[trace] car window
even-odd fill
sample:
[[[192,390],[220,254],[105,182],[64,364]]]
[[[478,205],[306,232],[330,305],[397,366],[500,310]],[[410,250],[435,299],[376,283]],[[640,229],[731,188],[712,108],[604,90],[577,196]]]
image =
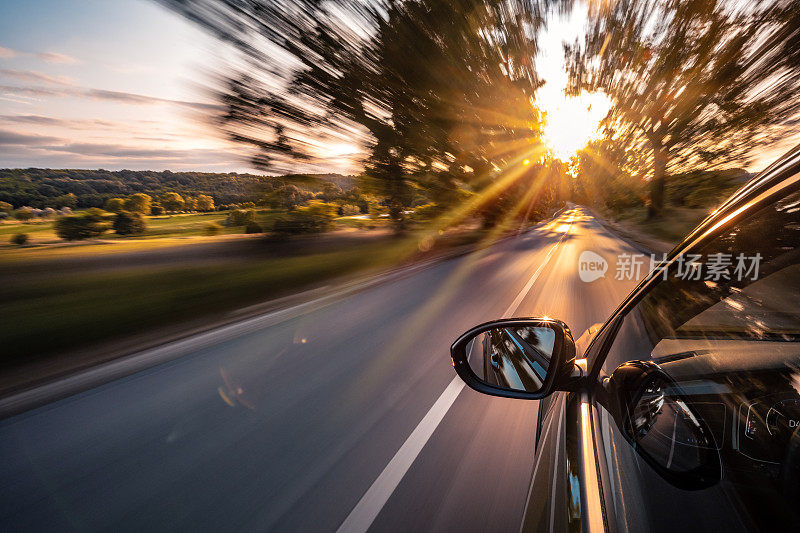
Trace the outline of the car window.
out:
[[[633,514],[631,502],[614,501],[616,512],[641,527],[660,530],[716,528],[729,523],[731,530],[763,530],[782,526],[796,529],[800,521],[800,432],[800,320],[800,194],[795,192],[751,215],[726,230],[689,257],[671,265],[664,280],[658,283],[625,315],[601,368],[601,377],[610,376],[619,365],[633,360],[655,362],[687,399],[688,409],[708,426],[722,465],[722,479],[712,487],[697,491],[680,491],[659,477],[632,452],[607,412],[602,415],[607,467],[619,494],[637,492],[640,508]]]

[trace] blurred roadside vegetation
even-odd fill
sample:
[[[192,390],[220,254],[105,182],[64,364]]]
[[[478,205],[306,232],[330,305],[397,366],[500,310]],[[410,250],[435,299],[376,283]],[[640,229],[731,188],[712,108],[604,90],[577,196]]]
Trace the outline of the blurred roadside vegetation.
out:
[[[591,142],[571,160],[571,188],[570,197],[579,203],[592,207],[604,216],[670,244],[676,244],[732,194],[752,178],[753,174],[742,169],[697,170],[669,175],[666,181],[664,204],[659,217],[653,218],[649,209],[648,182],[638,177],[635,155],[622,149],[620,143],[614,140],[604,139]]]
[[[368,239],[335,239],[306,242],[286,241],[273,245],[272,252],[265,255],[259,243],[248,249],[222,248],[213,261],[199,260],[192,255],[181,261],[181,251],[191,251],[192,246],[167,248],[168,259],[164,264],[150,263],[159,250],[148,249],[152,255],[140,255],[142,250],[127,249],[111,254],[86,255],[89,248],[101,250],[102,246],[88,247],[80,254],[19,255],[15,261],[0,262],[0,297],[4,318],[0,325],[0,343],[3,347],[0,367],[8,369],[88,347],[99,342],[130,338],[161,328],[200,319],[207,323],[226,318],[231,311],[306,289],[325,285],[332,280],[375,273],[460,246],[477,245],[487,237],[487,231],[475,226],[438,235],[434,241],[427,230],[413,230],[398,238],[389,230]]]

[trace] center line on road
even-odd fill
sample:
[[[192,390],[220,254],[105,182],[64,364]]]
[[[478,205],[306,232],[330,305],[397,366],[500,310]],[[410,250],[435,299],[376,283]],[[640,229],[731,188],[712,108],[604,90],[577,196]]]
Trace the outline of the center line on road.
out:
[[[338,528],[336,533],[362,533],[367,531],[399,484],[458,396],[465,386],[464,382],[456,375],[377,478]],[[571,222],[570,227],[553,247],[549,251],[540,265],[503,315],[505,317],[516,312],[555,250],[561,243],[571,228]]]

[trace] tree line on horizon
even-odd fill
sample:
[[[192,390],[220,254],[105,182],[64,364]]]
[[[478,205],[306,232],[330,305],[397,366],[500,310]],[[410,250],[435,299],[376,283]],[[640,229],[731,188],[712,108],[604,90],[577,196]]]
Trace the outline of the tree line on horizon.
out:
[[[193,198],[202,195],[210,196],[217,206],[227,206],[256,201],[265,194],[288,184],[300,183],[304,189],[314,192],[322,191],[328,182],[345,193],[357,186],[356,177],[337,174],[271,176],[252,174],[158,171],[59,169],[30,168],[26,169],[0,169],[0,202],[7,202],[15,208],[26,206],[39,209],[48,208],[79,208],[104,207],[109,199],[129,196],[141,193],[156,198],[172,192],[187,198]]]

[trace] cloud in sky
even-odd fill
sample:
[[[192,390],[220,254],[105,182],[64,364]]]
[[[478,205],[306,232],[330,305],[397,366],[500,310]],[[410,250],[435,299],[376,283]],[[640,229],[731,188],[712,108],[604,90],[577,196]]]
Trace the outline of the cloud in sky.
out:
[[[77,64],[81,63],[79,60],[66,54],[54,52],[39,52],[31,53],[23,52],[9,48],[0,46],[0,58],[29,57],[37,58],[45,62],[53,64]]]
[[[58,138],[48,136],[32,135],[5,130],[0,130],[0,146],[5,145],[40,146],[59,141]]]
[[[37,97],[75,97],[111,101],[124,104],[137,105],[171,104],[200,111],[211,111],[219,109],[218,105],[210,103],[162,98],[127,92],[81,87],[67,87],[53,88],[38,86],[22,86],[0,85],[0,92],[22,96]],[[38,79],[39,73],[28,71],[13,71],[13,76],[22,79]],[[0,70],[0,74],[5,74],[7,70]]]
[[[0,74],[12,78],[24,81],[43,83],[58,85],[72,85],[74,81],[73,79],[62,75],[55,76],[36,71],[11,69],[0,69]]]

